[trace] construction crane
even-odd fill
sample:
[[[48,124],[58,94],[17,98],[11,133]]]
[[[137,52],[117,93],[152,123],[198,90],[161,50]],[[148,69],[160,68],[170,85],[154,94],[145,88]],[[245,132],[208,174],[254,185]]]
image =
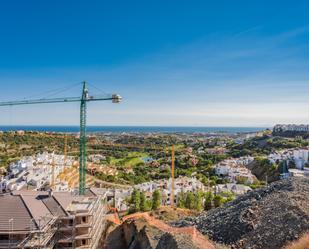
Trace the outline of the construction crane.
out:
[[[172,178],[171,195],[171,207],[173,207],[174,209],[175,203],[174,199],[175,185],[175,147],[176,146],[172,145],[172,163],[171,161],[172,165],[171,170]]]
[[[117,103],[121,102],[122,98],[120,95],[116,94],[100,96],[90,96],[89,93],[86,82],[83,82],[82,96],[80,97],[51,98],[36,99],[28,100],[14,101],[4,102],[0,102],[0,106],[10,106],[23,105],[42,104],[70,102],[80,102],[80,148],[79,153],[80,153],[79,176],[79,194],[84,196],[86,188],[86,151],[87,153],[86,146],[87,139],[86,134],[86,128],[87,106],[87,102],[98,101],[112,101],[113,103]]]

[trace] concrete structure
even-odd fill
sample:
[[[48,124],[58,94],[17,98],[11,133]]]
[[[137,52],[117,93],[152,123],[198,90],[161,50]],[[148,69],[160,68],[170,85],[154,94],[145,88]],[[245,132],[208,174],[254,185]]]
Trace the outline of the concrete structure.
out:
[[[98,248],[100,239],[105,226],[104,217],[107,212],[105,203],[107,199],[103,196],[98,196],[90,189],[85,196],[75,196],[67,192],[57,192],[57,193],[34,191],[16,191],[9,194],[0,195],[0,248],[44,248],[48,249],[57,248],[68,248],[91,249]]]

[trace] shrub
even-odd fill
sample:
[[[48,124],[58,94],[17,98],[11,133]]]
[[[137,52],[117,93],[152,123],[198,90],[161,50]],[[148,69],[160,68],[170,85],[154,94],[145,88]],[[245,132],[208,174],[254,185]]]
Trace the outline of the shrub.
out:
[[[207,211],[211,209],[212,207],[213,195],[211,191],[210,191],[206,193],[205,196],[204,209]]]
[[[219,195],[215,195],[213,199],[213,203],[215,208],[222,206],[224,203],[224,199],[223,197]]]
[[[180,208],[185,208],[185,202],[186,196],[184,192],[181,192],[178,196],[177,206]]]

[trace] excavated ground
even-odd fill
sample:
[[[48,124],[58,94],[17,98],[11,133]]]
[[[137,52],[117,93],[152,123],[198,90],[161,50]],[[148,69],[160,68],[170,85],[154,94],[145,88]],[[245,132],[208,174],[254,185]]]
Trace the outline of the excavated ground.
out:
[[[232,248],[261,249],[280,249],[290,241],[297,240],[305,231],[309,230],[309,179],[295,177],[288,180],[284,180],[273,183],[265,188],[250,192],[221,207],[202,214],[196,217],[186,218],[173,224],[180,227],[189,226],[195,226],[200,232],[216,242],[226,244]]]
[[[212,243],[205,237],[201,234],[193,227],[175,228],[151,216],[147,213],[139,213],[137,214],[131,215],[124,218],[124,222],[120,225],[110,227],[105,240],[104,249],[146,249],[216,249],[215,245]]]

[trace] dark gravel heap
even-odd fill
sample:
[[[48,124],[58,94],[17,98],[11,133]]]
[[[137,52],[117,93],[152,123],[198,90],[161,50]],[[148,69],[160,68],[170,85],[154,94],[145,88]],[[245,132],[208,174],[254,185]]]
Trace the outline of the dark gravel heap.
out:
[[[291,179],[275,182],[265,188],[250,192],[223,206],[223,207],[212,210],[197,217],[184,219],[176,222],[175,226],[186,226],[195,225],[200,232],[206,235],[211,239],[219,243],[230,245],[234,248],[244,248],[273,249],[280,248],[288,242],[299,238],[304,231],[309,230],[309,179],[295,177]]]

